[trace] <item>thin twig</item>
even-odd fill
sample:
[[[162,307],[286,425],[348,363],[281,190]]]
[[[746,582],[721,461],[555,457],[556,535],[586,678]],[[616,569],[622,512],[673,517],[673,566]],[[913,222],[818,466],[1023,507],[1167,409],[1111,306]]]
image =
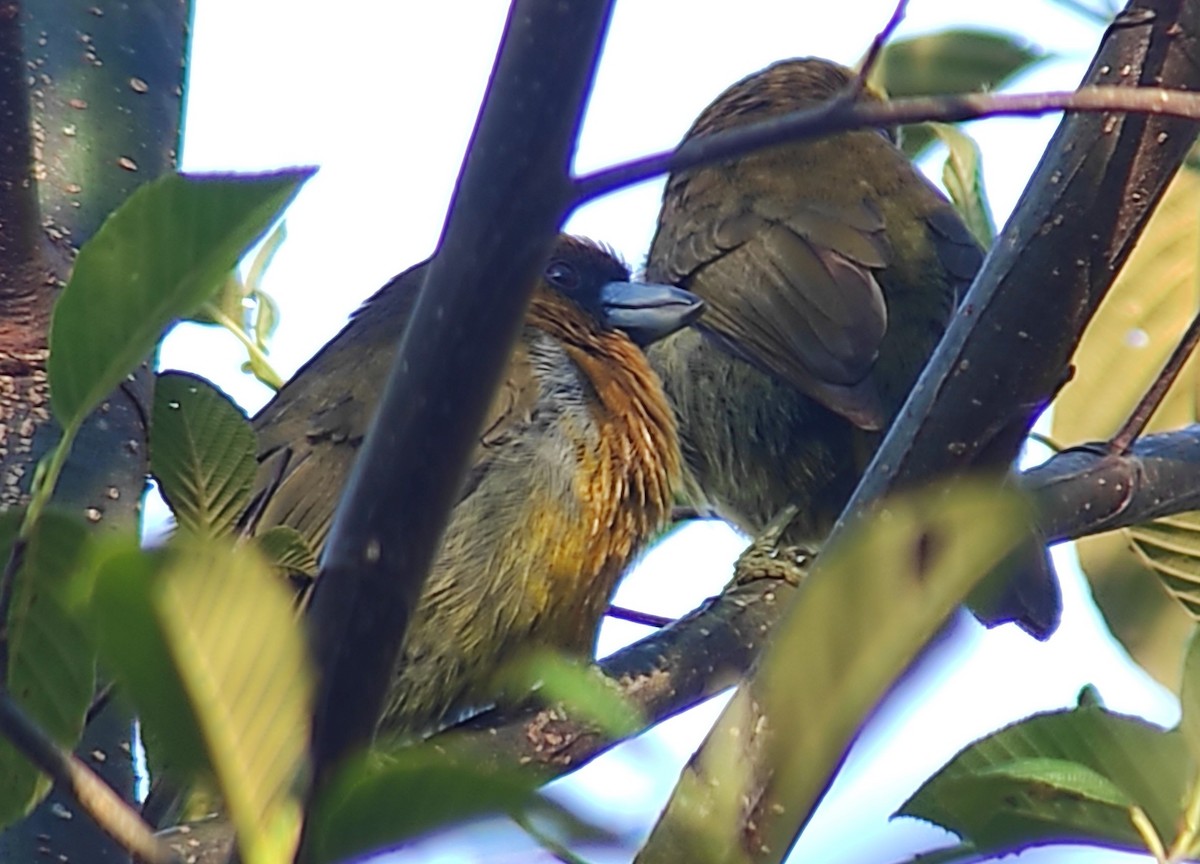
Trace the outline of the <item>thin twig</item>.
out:
[[[1177,346],[1159,374],[1120,429],[1109,442],[1108,449],[1110,453],[1122,455],[1128,452],[1134,441],[1143,431],[1200,341],[1200,313],[1197,313]]]
[[[85,764],[71,753],[61,748],[28,717],[7,692],[0,692],[0,732],[35,765],[53,780],[57,789],[73,798],[82,810],[113,839],[137,859],[148,864],[178,864],[179,860],[170,849],[158,840],[135,810]]]
[[[94,696],[85,716],[85,726],[91,723],[96,716],[101,713],[110,702],[115,691],[115,684],[111,681],[104,684]]]
[[[1030,431],[1027,435],[1027,439],[1032,442],[1040,445],[1050,450],[1054,453],[1059,453],[1063,451],[1065,447],[1048,435],[1035,431]]]
[[[9,658],[8,643],[9,633],[8,622],[14,590],[16,575],[23,563],[28,542],[24,537],[17,535],[13,540],[3,571],[0,575],[0,689],[7,688]]]
[[[890,39],[906,15],[907,0],[899,0],[883,29],[876,35],[859,65],[859,70],[849,92],[850,99],[856,99],[864,90],[867,86],[870,75],[878,61],[886,44]]]
[[[655,628],[661,628],[672,624],[677,619],[615,605],[610,605],[606,614],[613,619],[620,620]]]
[[[847,102],[840,100],[716,134],[691,139],[679,147],[573,178],[573,202],[576,206],[606,193],[668,173],[728,160],[770,146],[862,128],[885,127],[931,121],[956,122],[994,116],[1037,116],[1058,111],[1135,113],[1200,120],[1200,94],[1162,88],[1093,86],[1077,90],[1024,94],[984,93],[902,99],[888,102]]]

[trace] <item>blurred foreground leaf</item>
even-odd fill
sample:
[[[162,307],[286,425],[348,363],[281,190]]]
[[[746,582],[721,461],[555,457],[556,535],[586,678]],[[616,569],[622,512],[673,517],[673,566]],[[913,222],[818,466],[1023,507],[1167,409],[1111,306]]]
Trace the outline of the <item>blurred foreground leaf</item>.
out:
[[[1015,494],[967,482],[890,498],[837,544],[825,550],[769,644],[752,684],[740,687],[700,751],[684,773],[665,814],[638,862],[736,862],[758,860],[746,851],[743,827],[752,824],[756,843],[773,850],[788,848],[829,786],[860,727],[883,696],[984,574],[995,568],[1020,541],[1028,516],[1025,504]]]
[[[524,772],[516,766],[495,772],[475,767],[470,760],[428,745],[398,747],[387,754],[375,752],[344,767],[322,795],[311,830],[311,851],[317,864],[345,860],[398,845],[447,826],[491,814],[510,814],[522,821],[533,819],[561,824],[577,834],[588,831],[571,812],[537,793],[538,774]]]
[[[80,520],[52,511],[44,513],[29,540],[22,566],[16,575],[8,618],[8,689],[13,697],[40,727],[65,748],[71,749],[79,739],[95,687],[95,652],[73,609],[73,587],[77,579],[87,580],[89,544],[87,530]],[[9,825],[28,812],[49,790],[51,783],[0,735],[0,825]],[[22,515],[12,512],[0,516],[0,560],[7,561]]]
[[[201,544],[192,540],[151,555],[131,549],[117,550],[100,567],[92,607],[103,657],[141,713],[147,732],[177,776],[187,777],[201,771],[212,773],[237,829],[243,860],[256,864],[289,860],[298,836],[300,810],[293,786],[303,765],[308,742],[313,680],[301,627],[296,623],[291,595],[252,545],[230,549],[214,541]]]
[[[638,712],[620,693],[615,683],[590,664],[585,664],[554,652],[542,651],[527,659],[518,661],[504,672],[503,687],[511,696],[518,697],[530,691],[538,702],[549,705],[564,705],[569,716],[594,724],[614,738],[628,737],[644,727]]]

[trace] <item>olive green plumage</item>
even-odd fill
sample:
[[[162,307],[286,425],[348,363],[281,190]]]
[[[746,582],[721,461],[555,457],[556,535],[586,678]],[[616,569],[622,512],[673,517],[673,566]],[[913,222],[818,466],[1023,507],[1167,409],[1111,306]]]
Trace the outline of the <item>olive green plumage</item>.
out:
[[[680,289],[629,283],[629,271],[604,249],[586,241],[561,237],[537,287],[501,385],[482,428],[469,471],[405,641],[403,662],[389,696],[380,732],[407,736],[428,732],[492,701],[497,672],[507,663],[541,647],[588,657],[615,583],[644,543],[664,526],[678,481],[681,463],[673,419],[657,379],[632,336],[644,342],[680,328],[700,314],[700,302]],[[252,533],[277,525],[292,525],[318,549],[325,543],[336,505],[386,380],[398,338],[412,311],[426,268],[422,264],[396,278],[363,306],[344,330],[291,380],[254,419],[260,450],[254,501],[243,518],[243,529]],[[615,304],[606,305],[613,289],[622,293]]]
[[[677,283],[704,298],[707,309],[699,323],[651,347],[648,353],[678,417],[690,504],[716,513],[750,534],[760,533],[787,504],[799,508],[784,540],[817,548],[833,525],[981,264],[982,250],[945,197],[911,164],[889,135],[879,130],[861,130],[769,148],[725,163],[674,173],[668,180],[646,270],[648,279]],[[686,136],[691,139],[815,105],[845,91],[854,73],[827,61],[810,58],[780,62],[733,85],[704,110]],[[1054,628],[1058,613],[1057,589],[1044,567],[1038,565],[1021,597],[1002,602],[989,623],[1015,619],[1040,636]],[[878,99],[869,89],[859,98]]]

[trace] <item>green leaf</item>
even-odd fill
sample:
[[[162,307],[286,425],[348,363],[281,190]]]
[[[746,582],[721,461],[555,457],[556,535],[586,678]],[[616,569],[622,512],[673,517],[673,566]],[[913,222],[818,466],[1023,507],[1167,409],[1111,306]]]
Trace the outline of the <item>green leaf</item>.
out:
[[[990,248],[995,238],[995,226],[985,187],[982,169],[982,156],[977,143],[957,126],[932,122],[929,126],[948,148],[948,154],[943,169],[943,183],[964,222],[984,249]]]
[[[1048,54],[1016,37],[990,31],[958,29],[893,41],[886,46],[870,76],[871,85],[883,89],[891,98],[899,98],[969,92],[993,89],[1017,73],[1048,58]],[[906,153],[915,158],[933,141],[933,134],[925,123],[905,127],[901,144]]]
[[[63,427],[74,427],[146,357],[171,321],[190,313],[213,294],[241,256],[266,230],[315,169],[292,169],[266,175],[166,175],[142,186],[106,220],[94,237],[81,248],[69,282],[55,306],[50,329],[48,370],[52,407]]]
[[[992,89],[1017,73],[1051,56],[1018,36],[977,29],[950,29],[934,33],[894,41],[887,44],[870,76],[871,86],[880,87],[894,98],[969,92]]]
[[[90,546],[86,527],[80,520],[52,511],[43,514],[30,537],[22,566],[16,575],[8,618],[8,687],[15,700],[56,742],[69,749],[78,742],[95,686],[95,651],[73,611],[72,590],[76,578],[86,581]],[[0,736],[0,825],[11,824],[39,802],[51,785],[7,740]],[[7,560],[20,523],[20,514],[12,512],[0,516],[0,560]]]
[[[1200,640],[1194,632],[1188,646],[1184,663],[1184,673],[1180,691],[1180,698],[1182,713],[1180,729],[1193,759],[1200,765]]]
[[[751,686],[740,687],[701,750],[687,768],[652,842],[663,845],[642,850],[648,859],[661,860],[740,860],[743,837],[733,829],[742,822],[747,796],[764,795],[761,776],[751,776],[755,765],[770,766],[769,802],[771,817],[757,841],[773,849],[786,848],[811,814],[841,764],[858,729],[883,696],[979,580],[1015,548],[1027,525],[1027,508],[1016,495],[974,482],[898,496],[881,503],[874,513],[835,544],[823,549],[795,604],[776,629]],[[763,717],[767,725],[781,724],[777,735],[758,735]]]
[[[255,433],[244,413],[229,397],[205,379],[184,372],[168,372],[157,375],[150,444],[150,468],[181,529],[199,536],[217,536],[227,533],[247,504],[257,468]]]
[[[256,864],[288,860],[298,835],[299,807],[292,790],[307,749],[313,684],[304,637],[296,619],[290,594],[252,546],[229,548],[220,543],[187,541],[156,554],[125,552],[111,556],[99,573],[92,607],[104,660],[131,697],[169,765],[184,777],[205,768],[213,774],[237,830],[243,860]]]
[[[480,769],[468,761],[426,745],[399,748],[387,754],[376,753],[348,765],[338,773],[318,803],[311,827],[312,851],[317,862],[344,861],[450,825],[487,814],[529,811],[562,812],[561,808],[537,794],[538,778],[514,768],[494,772]]]
[[[898,814],[928,820],[957,834],[980,851],[996,856],[1037,844],[1083,842],[1143,851],[1144,843],[1129,816],[1134,805],[1144,810],[1160,837],[1173,837],[1187,786],[1196,767],[1179,732],[1168,732],[1137,718],[1119,715],[1094,706],[1043,714],[1018,722],[963,749],[902,806]]]
[[[1174,598],[1193,619],[1200,619],[1200,513],[1190,512],[1177,514],[1127,529],[1127,534],[1139,559],[1157,575],[1168,595]]]
[[[551,651],[541,651],[509,667],[503,674],[504,689],[515,694],[534,691],[538,701],[552,705],[563,704],[571,716],[593,723],[615,738],[626,738],[644,727],[639,711],[620,692],[614,682],[590,664],[585,664]]]
[[[301,533],[291,526],[279,525],[257,534],[253,539],[270,564],[289,573],[302,574],[312,578],[316,577],[319,569],[316,555],[308,541]]]

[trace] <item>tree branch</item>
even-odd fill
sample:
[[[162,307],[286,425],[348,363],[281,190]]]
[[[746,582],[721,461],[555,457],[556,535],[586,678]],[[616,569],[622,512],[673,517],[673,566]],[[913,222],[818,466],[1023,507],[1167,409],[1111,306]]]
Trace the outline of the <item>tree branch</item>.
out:
[[[38,257],[39,224],[36,186],[30,172],[33,162],[28,89],[26,85],[27,72],[22,44],[21,3],[17,0],[0,0],[0,273],[0,299],[6,303],[30,293],[29,282],[21,277]]]
[[[128,803],[75,756],[61,748],[24,714],[8,693],[0,692],[0,731],[53,780],[57,789],[68,794],[90,818],[120,845],[146,864],[176,864],[179,860],[167,846],[160,842]]]
[[[665,151],[579,176],[573,181],[575,201],[577,205],[618,189],[664,174],[722,161],[776,145],[867,127],[903,125],[929,121],[954,122],[1000,116],[1037,116],[1060,111],[1104,114],[1118,112],[1195,120],[1200,118],[1200,94],[1158,87],[1086,86],[1077,90],[1022,94],[983,93],[908,98],[885,102],[854,102],[835,100],[807,110],[795,112],[750,125],[689,140],[673,150]]]
[[[470,450],[505,363],[548,244],[570,207],[568,172],[582,111],[611,9],[611,0],[566,4],[544,0],[515,0],[450,209],[442,240],[394,364],[375,419],[350,478],[331,532],[312,608],[315,654],[321,666],[313,733],[314,786],[351,749],[371,741],[406,628],[441,537]]]
[[[732,685],[746,673],[796,590],[782,580],[761,579],[747,582],[735,581],[719,596],[710,599],[688,615],[597,663],[630,703],[642,711],[645,730]],[[1021,487],[1032,496],[1039,515],[1038,525],[1052,542],[1066,541],[1200,508],[1200,427],[1199,423],[1185,429],[1143,438],[1125,455],[1110,454],[1103,442],[1065,451],[1021,475]],[[433,744],[453,754],[462,750],[491,767],[528,765],[548,780],[576,769],[621,742],[558,708],[528,708],[512,713],[486,712],[432,739]]]

